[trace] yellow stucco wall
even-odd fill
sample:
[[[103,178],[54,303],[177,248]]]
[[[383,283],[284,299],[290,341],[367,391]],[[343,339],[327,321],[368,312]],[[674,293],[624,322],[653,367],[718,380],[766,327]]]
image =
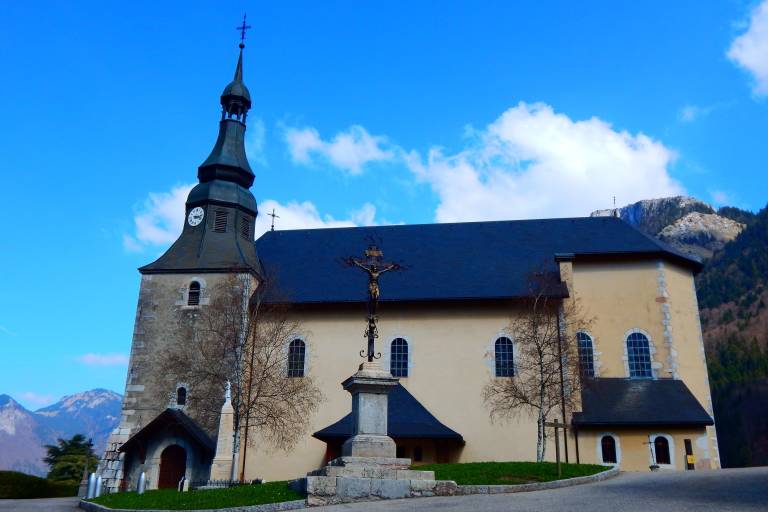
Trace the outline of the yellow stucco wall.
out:
[[[393,338],[402,337],[409,341],[411,366],[408,377],[400,382],[444,424],[462,434],[466,444],[458,455],[459,461],[512,460],[535,460],[536,431],[534,419],[522,416],[505,423],[491,421],[481,398],[482,387],[492,378],[494,341],[508,327],[514,306],[498,301],[491,303],[443,303],[407,305],[384,304],[380,315],[377,348],[383,353],[382,364],[388,368],[388,347]],[[631,263],[574,263],[570,286],[589,316],[595,318],[589,330],[594,339],[598,375],[602,377],[627,377],[624,337],[634,329],[647,333],[653,347],[654,372],[657,377],[671,377],[676,370],[705,408],[710,404],[692,274],[687,270],[657,260]],[[261,443],[247,449],[245,478],[292,479],[322,465],[326,444],[309,437],[311,433],[336,421],[349,412],[351,399],[339,384],[355,371],[360,362],[359,351],[364,347],[365,309],[360,305],[306,309],[295,313],[304,326],[308,348],[308,373],[316,378],[325,398],[306,438],[289,453],[278,452]],[[648,447],[637,441],[650,433],[627,433],[624,469],[647,470]],[[675,449],[682,448],[684,436],[693,436],[697,457],[717,466],[712,442],[703,431],[683,432],[674,437]],[[594,453],[595,440],[586,432],[580,438],[582,454]],[[569,440],[571,461],[575,459],[572,435]],[[554,459],[554,447],[550,441],[547,459]],[[664,335],[673,332],[671,347]],[[664,304],[670,305],[666,318]],[[386,295],[386,281],[381,285]]]

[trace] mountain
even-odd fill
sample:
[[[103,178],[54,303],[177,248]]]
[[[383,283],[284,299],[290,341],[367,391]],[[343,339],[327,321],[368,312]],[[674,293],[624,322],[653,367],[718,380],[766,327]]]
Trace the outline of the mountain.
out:
[[[658,238],[681,251],[695,255],[703,259],[711,258],[715,252],[720,250],[743,230],[751,213],[731,207],[726,207],[716,211],[708,204],[695,198],[682,196],[645,200],[613,210],[600,210],[593,212],[590,216],[605,216],[616,215],[645,233]]]
[[[105,446],[108,435],[119,423],[122,398],[119,394],[103,389],[92,390],[63,397],[59,402],[36,411],[29,411],[8,395],[0,395],[0,470],[13,470],[43,476],[47,471],[47,467],[42,461],[45,453],[44,444],[54,444],[58,438],[68,438],[79,432],[93,439],[95,453],[101,453]]]

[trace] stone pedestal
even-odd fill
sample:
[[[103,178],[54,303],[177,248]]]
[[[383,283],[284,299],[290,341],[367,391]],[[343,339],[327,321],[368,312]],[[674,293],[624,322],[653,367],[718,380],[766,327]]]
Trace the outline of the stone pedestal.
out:
[[[342,456],[347,457],[383,459],[394,459],[396,455],[396,447],[394,442],[387,434],[388,393],[391,388],[397,385],[399,380],[383,369],[375,362],[366,362],[361,364],[358,371],[342,383],[343,388],[352,395],[352,411],[353,427],[352,436],[342,446]]]
[[[228,390],[222,409],[219,424],[217,442],[215,455],[211,467],[209,480],[229,480],[231,477],[233,457],[234,441],[233,435],[234,431],[234,410],[230,399]]]

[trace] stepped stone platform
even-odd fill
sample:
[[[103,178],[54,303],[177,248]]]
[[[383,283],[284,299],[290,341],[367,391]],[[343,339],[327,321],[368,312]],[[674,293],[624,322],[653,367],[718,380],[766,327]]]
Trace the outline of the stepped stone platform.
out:
[[[307,477],[294,481],[291,486],[296,490],[306,494],[307,506],[317,506],[383,499],[394,499],[414,497],[445,496],[457,494],[459,488],[455,482],[435,480],[434,471],[409,470],[411,459],[380,457],[352,457],[346,456],[335,459],[323,468],[309,473]]]

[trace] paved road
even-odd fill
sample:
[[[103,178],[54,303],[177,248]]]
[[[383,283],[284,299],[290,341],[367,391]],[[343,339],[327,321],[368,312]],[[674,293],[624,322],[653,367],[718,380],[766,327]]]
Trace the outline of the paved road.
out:
[[[77,506],[79,498],[51,498],[49,499],[6,500],[0,500],[0,511],[29,512],[71,512],[80,510]]]
[[[318,510],[324,512],[357,511],[363,512],[398,511],[442,511],[503,512],[537,511],[552,512],[578,511],[601,512],[637,512],[660,511],[666,512],[751,511],[768,511],[768,467],[758,468],[670,473],[624,473],[612,479],[598,483],[553,490],[503,495],[478,495],[459,497],[445,497],[384,501],[326,507]]]
[[[552,512],[579,511],[602,512],[647,512],[652,511],[675,512],[703,512],[768,511],[768,467],[758,468],[670,473],[625,473],[605,482],[553,490],[503,495],[483,495],[395,500],[343,505],[314,509],[320,512],[357,511],[361,512],[436,511],[507,512],[535,511]],[[37,512],[72,512],[77,510],[77,498],[59,498],[46,500],[0,500],[0,511]]]

